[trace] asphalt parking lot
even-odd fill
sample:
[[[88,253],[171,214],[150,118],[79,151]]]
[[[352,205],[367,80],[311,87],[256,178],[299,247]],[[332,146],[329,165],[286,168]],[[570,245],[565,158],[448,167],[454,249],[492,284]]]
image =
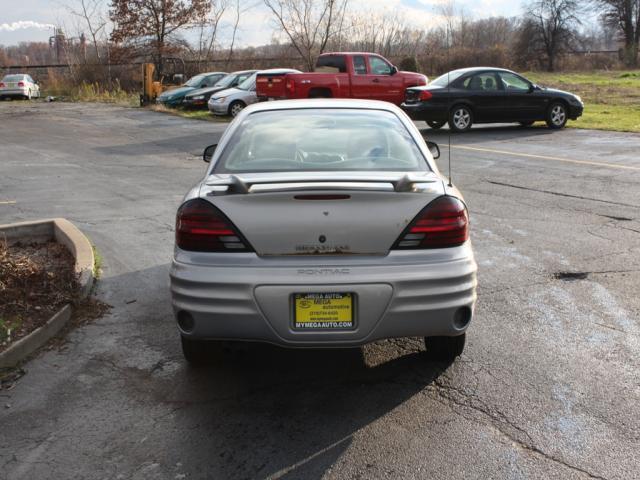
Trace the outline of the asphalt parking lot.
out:
[[[71,332],[65,346],[44,352],[24,366],[27,372],[11,390],[0,390],[0,479],[368,478],[439,479],[626,479],[639,478],[640,419],[640,135],[568,129],[553,132],[545,128],[487,127],[452,137],[453,178],[470,206],[472,237],[479,266],[478,306],[464,355],[446,370],[421,358],[419,341],[407,339],[379,342],[361,349],[309,351],[256,346],[228,353],[218,365],[204,370],[190,370],[183,361],[169,303],[168,268],[172,252],[174,213],[184,193],[203,174],[202,148],[217,141],[226,124],[188,120],[147,111],[105,105],[13,102],[0,104],[0,223],[59,216],[68,218],[87,234],[104,259],[97,297],[113,307],[106,316]],[[447,164],[447,131],[424,131],[442,147],[441,170]]]

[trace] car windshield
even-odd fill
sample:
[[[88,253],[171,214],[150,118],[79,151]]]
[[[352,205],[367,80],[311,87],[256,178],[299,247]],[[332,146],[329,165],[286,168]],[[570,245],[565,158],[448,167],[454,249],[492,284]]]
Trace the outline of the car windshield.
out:
[[[214,173],[288,171],[429,171],[427,162],[410,133],[398,117],[392,112],[376,110],[317,108],[307,109],[264,111],[251,114],[236,129],[215,165]]]
[[[455,70],[442,75],[437,78],[429,83],[430,86],[446,87],[450,82],[452,82],[461,76],[464,72],[461,70]]]
[[[204,79],[205,75],[201,74],[190,78],[184,85],[190,87],[198,87],[202,81]]]
[[[253,86],[255,83],[257,76],[257,72],[247,78],[239,84],[236,88],[243,90],[250,90]]]
[[[7,75],[1,80],[4,82],[14,82],[23,81],[24,79],[24,75]]]
[[[236,74],[228,74],[220,79],[214,86],[217,87],[227,87],[231,85],[237,76]]]

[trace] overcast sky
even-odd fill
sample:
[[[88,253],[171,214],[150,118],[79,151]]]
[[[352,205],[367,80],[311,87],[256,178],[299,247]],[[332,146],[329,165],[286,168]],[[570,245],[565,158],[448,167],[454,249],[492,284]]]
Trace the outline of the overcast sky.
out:
[[[0,0],[0,45],[16,44],[22,41],[47,41],[52,34],[54,25],[62,26],[72,33],[77,30],[77,21],[64,5],[74,5],[75,0],[48,1],[44,0]],[[409,22],[418,27],[427,27],[437,21],[438,4],[445,0],[350,0],[350,9],[366,12],[398,11],[405,15]],[[259,0],[253,0],[258,6],[245,13],[242,17],[238,39],[242,46],[255,46],[268,43],[272,37],[273,25],[268,12]],[[456,5],[462,7],[474,19],[500,15],[513,16],[521,14],[520,3],[509,0],[456,0]],[[230,31],[228,22],[223,30],[223,43],[225,34]],[[247,5],[252,0],[246,0]]]

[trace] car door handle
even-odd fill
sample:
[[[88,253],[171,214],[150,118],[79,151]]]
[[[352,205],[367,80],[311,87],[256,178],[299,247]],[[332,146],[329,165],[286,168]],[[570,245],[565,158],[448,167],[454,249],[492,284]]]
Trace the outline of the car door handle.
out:
[[[375,78],[371,81],[374,83],[379,83],[380,81],[379,79]]]

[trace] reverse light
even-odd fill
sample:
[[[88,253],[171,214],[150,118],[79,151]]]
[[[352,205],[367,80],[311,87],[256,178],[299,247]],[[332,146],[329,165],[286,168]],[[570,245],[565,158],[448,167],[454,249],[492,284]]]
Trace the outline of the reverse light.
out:
[[[414,249],[447,248],[462,245],[469,237],[469,221],[466,207],[459,199],[449,196],[441,196],[432,201],[418,214],[401,235],[392,249]]]
[[[202,199],[194,199],[186,202],[178,209],[176,220],[176,245],[183,250],[205,252],[244,252],[253,250],[238,232],[234,225],[226,217],[223,213],[210,203]]]
[[[431,96],[433,96],[431,92],[427,90],[422,90],[419,96],[419,100],[422,101],[427,101],[433,97]]]

